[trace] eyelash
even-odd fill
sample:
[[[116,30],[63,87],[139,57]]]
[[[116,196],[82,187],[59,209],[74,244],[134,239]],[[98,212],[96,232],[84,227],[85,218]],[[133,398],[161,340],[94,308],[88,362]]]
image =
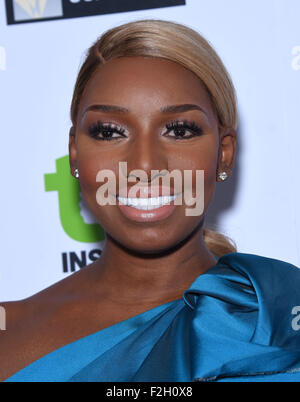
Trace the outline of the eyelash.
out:
[[[99,133],[102,133],[106,131],[111,132],[117,133],[124,137],[127,137],[124,135],[125,129],[122,128],[117,126],[112,123],[105,123],[105,125],[102,121],[98,120],[97,122],[92,124],[88,129],[89,134],[94,138],[98,139],[99,140],[109,141],[117,139],[121,138],[120,137],[114,138],[108,137],[104,138],[98,137]]]
[[[182,129],[189,130],[194,134],[187,136],[189,137],[178,137],[174,136],[175,141],[176,140],[184,140],[198,136],[200,136],[204,133],[202,127],[198,126],[194,121],[190,121],[186,120],[180,121],[177,120],[170,123],[166,124],[166,128],[168,129],[167,133],[170,131],[177,129]]]
[[[98,140],[109,141],[116,140],[122,137],[115,137],[117,138],[109,137],[99,137],[99,133],[108,132],[116,133],[121,135],[121,136],[126,138],[125,134],[125,129],[117,126],[112,123],[104,123],[99,120],[97,122],[92,124],[88,129],[89,134],[94,138]],[[176,140],[184,140],[198,136],[202,136],[204,130],[193,121],[183,120],[184,121],[175,120],[170,123],[166,124],[167,131],[164,135],[169,132],[178,129],[182,129],[189,130],[193,133],[187,137],[180,136],[176,137],[175,135],[170,137]]]

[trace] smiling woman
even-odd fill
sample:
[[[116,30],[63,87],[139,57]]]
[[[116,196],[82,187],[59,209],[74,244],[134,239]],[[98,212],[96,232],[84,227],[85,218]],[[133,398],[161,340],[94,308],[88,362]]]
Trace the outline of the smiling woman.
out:
[[[210,202],[216,181],[221,181],[225,174],[229,177],[234,161],[237,118],[235,93],[231,80],[220,59],[207,42],[196,33],[181,25],[181,35],[174,41],[178,24],[168,23],[163,24],[152,20],[123,25],[123,29],[108,31],[92,46],[78,76],[72,101],[71,114],[72,122],[70,152],[72,169],[78,169],[81,187],[84,192],[85,170],[80,164],[80,157],[73,156],[77,152],[74,146],[74,141],[84,141],[85,137],[80,136],[80,132],[86,124],[86,130],[94,139],[101,140],[98,146],[96,168],[93,173],[87,175],[95,182],[96,171],[110,166],[112,171],[116,171],[115,161],[128,160],[128,169],[141,169],[145,171],[153,169],[182,170],[193,169],[204,170],[207,175],[205,193],[207,205]],[[200,230],[207,245],[217,257],[236,250],[232,242],[223,235],[204,228],[202,222]],[[150,161],[137,160],[140,156],[147,157],[147,153],[139,151],[143,149],[154,150],[156,160]],[[114,99],[113,105],[99,104],[98,99]],[[112,147],[118,147],[114,154],[115,162],[106,151]],[[96,215],[102,212],[89,203],[90,208]],[[151,104],[153,107],[153,118],[149,118]],[[135,126],[129,126],[135,116]],[[89,146],[95,150],[95,140]],[[144,127],[148,120],[153,126]],[[107,156],[99,157],[99,151]],[[103,161],[103,166],[99,165],[99,158]],[[177,208],[177,214],[184,210]],[[145,248],[146,240],[141,239]],[[88,156],[82,155],[85,162]],[[107,165],[106,157],[111,159]],[[84,195],[88,203],[88,194]],[[93,204],[96,197],[93,193]],[[126,231],[131,229],[125,225]],[[119,103],[124,98],[123,105]]]
[[[295,295],[300,283],[300,271],[294,266],[285,262],[256,255],[237,252],[232,242],[223,235],[205,228],[205,215],[214,194],[216,184],[230,176],[234,165],[236,146],[237,113],[234,87],[222,62],[208,42],[196,32],[186,26],[163,20],[141,20],[118,26],[104,33],[89,50],[76,81],[71,108],[72,125],[69,136],[70,171],[80,182],[82,194],[88,206],[104,229],[106,238],[101,258],[58,283],[23,301],[1,304],[6,308],[8,329],[2,337],[0,378],[9,381],[261,381],[300,380],[300,339],[292,324],[292,311],[297,302]],[[196,201],[203,199],[201,213],[189,215],[185,212],[188,205],[187,191]],[[99,185],[105,185],[107,176],[113,178],[115,188],[107,187],[108,205],[99,203]],[[196,192],[201,178],[201,192]],[[177,202],[183,194],[183,202]]]

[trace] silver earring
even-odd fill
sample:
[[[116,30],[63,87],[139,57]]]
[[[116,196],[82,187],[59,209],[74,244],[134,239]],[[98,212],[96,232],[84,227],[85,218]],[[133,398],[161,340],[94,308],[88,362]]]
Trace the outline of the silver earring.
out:
[[[218,177],[223,181],[225,181],[226,180],[228,176],[226,172],[224,171],[220,173],[219,173]]]
[[[77,180],[79,177],[79,171],[77,167],[74,171],[74,176]]]

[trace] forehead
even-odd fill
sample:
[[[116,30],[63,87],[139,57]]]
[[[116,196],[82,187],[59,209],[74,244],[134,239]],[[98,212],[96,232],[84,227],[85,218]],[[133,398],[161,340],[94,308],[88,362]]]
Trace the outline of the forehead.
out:
[[[122,57],[110,60],[104,64],[100,65],[89,80],[85,88],[80,102],[82,107],[90,104],[99,102],[126,106],[131,109],[140,108],[146,104],[148,109],[154,108],[158,108],[166,104],[193,103],[206,107],[207,111],[212,108],[210,98],[201,80],[192,72],[178,63],[163,58],[145,57]]]

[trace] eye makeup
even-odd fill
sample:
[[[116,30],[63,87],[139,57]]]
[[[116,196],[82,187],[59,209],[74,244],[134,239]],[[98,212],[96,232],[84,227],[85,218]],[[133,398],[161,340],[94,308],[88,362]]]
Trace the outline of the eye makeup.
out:
[[[163,135],[165,137],[170,138],[174,140],[185,140],[199,136],[203,135],[203,131],[202,127],[198,126],[194,121],[184,120],[175,120],[165,125],[166,130]],[[117,140],[121,138],[127,138],[127,135],[125,133],[126,130],[116,124],[110,122],[104,123],[100,119],[98,121],[92,124],[88,128],[88,132],[91,137],[100,140],[108,141]],[[169,135],[170,131],[174,133],[174,135]],[[188,136],[184,134],[191,132]],[[113,136],[116,134],[118,136]]]
[[[88,131],[90,136],[99,140],[104,140],[108,141],[117,139],[123,137],[127,138],[126,137],[125,133],[125,129],[113,123],[104,123],[100,120],[99,120],[88,127]],[[121,136],[122,137],[113,137],[111,136],[115,133]],[[102,134],[103,137],[100,137],[99,134]]]
[[[168,133],[172,131],[177,132],[178,136],[169,136],[172,137],[176,140],[183,140],[191,138],[196,136],[200,136],[204,133],[202,127],[198,126],[194,121],[182,120],[184,121],[175,120],[177,121],[173,121],[170,123],[166,124],[167,132]],[[186,131],[190,131],[192,134],[186,137],[184,137],[184,135]]]

